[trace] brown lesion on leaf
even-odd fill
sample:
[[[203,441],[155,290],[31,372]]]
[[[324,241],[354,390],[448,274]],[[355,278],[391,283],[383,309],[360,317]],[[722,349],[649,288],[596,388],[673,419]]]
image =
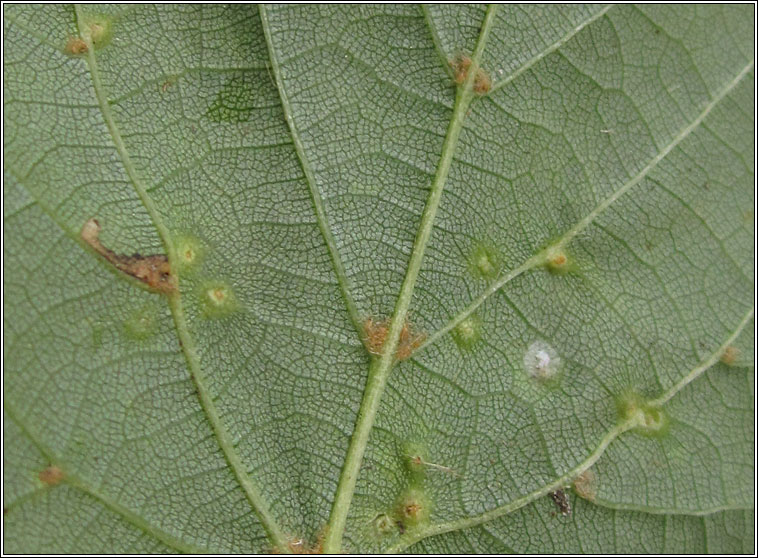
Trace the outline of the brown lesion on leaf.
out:
[[[389,331],[389,320],[380,321],[376,321],[372,318],[367,318],[364,322],[363,326],[364,332],[364,338],[363,340],[367,350],[373,355],[380,355],[382,347]]]
[[[463,55],[458,55],[449,63],[453,71],[453,76],[454,80],[457,85],[463,85],[468,78],[469,72],[473,62],[469,56]],[[488,93],[492,86],[492,81],[490,75],[482,68],[478,67],[474,78],[473,91],[479,95],[484,95]]]
[[[65,46],[64,50],[67,54],[72,55],[76,55],[85,54],[88,50],[87,44],[84,40],[79,37],[69,37]]]
[[[480,95],[486,95],[490,90],[492,86],[492,81],[488,73],[482,69],[478,68],[473,87],[474,92]]]
[[[397,503],[394,514],[399,530],[404,531],[417,526],[428,521],[432,505],[432,502],[422,488],[418,485],[412,485],[403,493]]]
[[[162,93],[166,93],[170,87],[172,87],[178,81],[179,77],[176,75],[168,75],[165,81],[161,85],[160,89]]]
[[[63,471],[58,467],[54,465],[50,465],[38,473],[38,477],[40,481],[49,486],[54,486],[60,483],[64,479],[65,475]]]
[[[554,255],[549,261],[550,265],[557,267],[561,267],[565,265],[567,261],[567,256],[561,252]]]
[[[408,518],[412,521],[417,522],[419,517],[423,514],[423,508],[420,503],[415,501],[411,501],[403,504],[400,510],[402,516]]]
[[[569,498],[564,490],[560,489],[553,492],[549,493],[549,495],[555,504],[562,516],[567,516],[571,514],[571,504]]]
[[[578,476],[573,482],[573,487],[576,494],[580,497],[591,502],[594,502],[596,498],[597,488],[598,483],[596,474],[592,470],[587,469]]]
[[[470,57],[463,55],[457,55],[450,63],[454,73],[454,80],[456,84],[461,85],[466,81],[470,67],[471,67],[472,61]]]
[[[323,554],[323,546],[326,533],[326,527],[319,532],[319,533],[314,543],[311,544],[303,538],[294,538],[290,539],[287,545],[287,553],[292,554]],[[276,549],[273,553],[277,554],[284,553],[281,549]]]
[[[731,345],[726,347],[721,355],[720,359],[722,363],[728,366],[734,365],[737,360],[739,356],[739,350],[734,346]]]
[[[176,279],[171,270],[170,264],[166,255],[160,254],[143,256],[137,253],[130,255],[117,254],[103,245],[99,239],[101,227],[98,221],[94,217],[85,223],[81,231],[81,238],[99,254],[115,267],[125,273],[144,283],[151,289],[166,294],[176,291]]]
[[[391,320],[389,319],[377,321],[372,318],[367,318],[364,322],[363,326],[364,330],[364,344],[369,353],[373,355],[381,355],[383,346],[389,332]],[[408,359],[416,349],[422,345],[426,338],[426,334],[415,330],[410,322],[406,319],[400,334],[395,355],[396,360],[400,361]]]

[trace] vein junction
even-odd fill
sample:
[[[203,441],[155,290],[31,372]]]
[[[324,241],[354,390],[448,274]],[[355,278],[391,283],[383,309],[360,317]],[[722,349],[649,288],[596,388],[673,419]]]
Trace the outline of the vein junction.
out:
[[[394,364],[397,347],[405,322],[412,295],[440,201],[466,114],[482,83],[480,64],[487,40],[495,20],[498,5],[490,5],[487,10],[474,53],[466,65],[465,79],[461,76],[453,112],[443,145],[441,157],[421,219],[408,267],[389,327],[389,331],[382,347],[382,354],[372,360],[362,402],[341,474],[327,529],[323,550],[327,553],[335,553],[341,551],[343,535],[347,517],[363,457],[384,389]]]

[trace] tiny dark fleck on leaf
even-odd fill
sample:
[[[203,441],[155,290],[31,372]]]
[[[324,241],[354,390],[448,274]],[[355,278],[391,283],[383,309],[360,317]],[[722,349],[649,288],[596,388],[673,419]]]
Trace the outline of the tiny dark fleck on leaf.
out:
[[[561,489],[556,491],[549,494],[551,498],[560,511],[561,515],[566,516],[571,515],[571,505],[568,497],[565,492]]]

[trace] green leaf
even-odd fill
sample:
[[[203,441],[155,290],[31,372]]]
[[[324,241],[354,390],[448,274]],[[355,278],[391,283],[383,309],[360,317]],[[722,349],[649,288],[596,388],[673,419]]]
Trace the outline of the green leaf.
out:
[[[419,553],[453,554],[464,553],[468,554],[494,552],[506,554],[553,553],[581,554],[586,553],[620,553],[659,554],[682,553],[701,554],[712,553],[747,554],[752,553],[754,526],[753,510],[745,510],[714,513],[708,516],[660,515],[609,510],[576,501],[572,517],[555,516],[553,503],[543,499],[525,507],[506,518],[465,531],[465,537],[452,533],[426,539],[409,550]]]
[[[748,6],[430,6],[5,6],[4,11],[4,551],[18,553],[348,551],[602,553],[753,552],[754,400],[753,239],[754,129],[753,10]],[[573,510],[564,516],[548,494],[563,489]]]

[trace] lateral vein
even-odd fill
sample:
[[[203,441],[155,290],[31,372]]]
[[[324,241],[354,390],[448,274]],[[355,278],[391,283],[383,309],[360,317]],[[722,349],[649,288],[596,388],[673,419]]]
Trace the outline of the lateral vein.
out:
[[[20,420],[16,412],[5,400],[3,406],[6,414],[18,427],[40,453],[50,464],[60,466],[64,473],[63,482],[87,494],[121,517],[130,524],[169,547],[183,553],[194,554],[211,552],[207,549],[186,544],[181,540],[157,527],[133,511],[115,502],[91,486],[91,484],[78,476],[58,457],[41,442],[36,434],[31,431],[24,422]],[[48,488],[44,491],[52,489]]]
[[[180,290],[176,289],[173,293],[166,295],[177,331],[178,340],[188,366],[190,375],[196,387],[201,406],[230,468],[238,481],[247,499],[274,545],[284,551],[287,547],[287,539],[271,513],[267,503],[245,468],[215,405],[201,369],[194,341],[189,332],[184,315]],[[93,45],[84,23],[80,7],[74,5],[77,23],[81,37],[87,44],[86,60],[97,100],[106,125],[135,191],[145,207],[165,247],[173,273],[178,277],[172,238],[153,201],[138,174],[131,160],[113,116],[101,80]]]
[[[698,127],[718,103],[722,101],[741,81],[753,68],[755,62],[751,61],[708,104],[704,109],[691,123],[686,126],[640,171],[632,178],[598,204],[591,212],[569,230],[552,247],[558,249],[564,247],[587,227],[611,205],[636,185],[640,183],[668,154]],[[416,352],[420,351],[437,341],[469,316],[491,296],[509,282],[530,269],[545,264],[545,255],[542,251],[528,259],[516,268],[508,272],[488,286],[486,290],[455,316],[439,330],[433,334],[418,348]]]
[[[597,462],[611,443],[624,433],[638,426],[638,417],[632,416],[615,426],[605,434],[596,448],[582,462],[554,481],[506,504],[489,510],[478,515],[447,522],[441,522],[405,536],[396,544],[383,551],[389,554],[395,554],[426,538],[479,525],[513,512],[541,497],[564,486]],[[683,379],[659,398],[648,403],[659,407],[669,400],[685,386],[715,364],[723,353],[724,349],[735,340],[753,316],[755,309],[751,308],[726,340],[698,365],[685,375]],[[692,513],[686,515],[705,515],[698,513]],[[661,510],[656,513],[667,513]]]
[[[356,306],[349,289],[349,282],[345,268],[337,248],[336,241],[333,234],[326,214],[324,200],[317,185],[315,175],[305,152],[305,148],[301,139],[295,123],[291,103],[285,89],[274,47],[269,23],[266,12],[266,8],[262,3],[259,7],[259,12],[269,53],[270,61],[285,117],[295,148],[313,203],[319,228],[326,245],[344,302],[347,308],[349,316],[358,334],[362,334],[361,320]]]

